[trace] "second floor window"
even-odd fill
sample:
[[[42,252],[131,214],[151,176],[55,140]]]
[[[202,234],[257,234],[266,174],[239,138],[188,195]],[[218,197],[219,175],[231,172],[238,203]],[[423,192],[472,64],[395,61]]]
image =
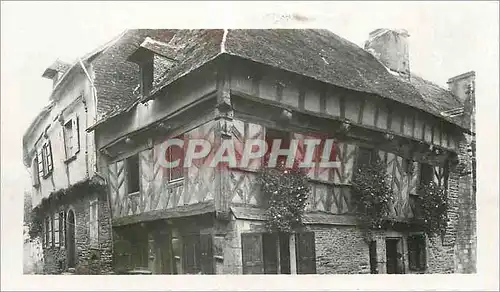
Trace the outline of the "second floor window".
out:
[[[126,159],[127,183],[128,191],[129,195],[131,193],[139,192],[140,185],[139,168],[139,159],[137,154],[132,156],[131,156]]]
[[[79,120],[77,116],[75,116],[64,124],[63,130],[65,150],[66,155],[66,159],[69,159],[73,157],[78,153],[80,145],[79,144]]]
[[[41,151],[37,153],[39,154],[37,156],[38,166],[38,170],[39,176],[43,177],[44,178],[48,177],[52,172],[53,170],[53,163],[52,150],[50,141],[47,141],[42,147]]]

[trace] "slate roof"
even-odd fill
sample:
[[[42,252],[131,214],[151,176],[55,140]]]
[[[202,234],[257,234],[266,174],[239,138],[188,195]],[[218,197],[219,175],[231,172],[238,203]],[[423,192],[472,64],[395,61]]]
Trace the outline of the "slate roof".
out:
[[[309,77],[333,85],[357,91],[375,94],[422,110],[468,130],[468,125],[459,118],[442,117],[440,113],[463,105],[449,91],[414,75],[409,83],[391,74],[373,55],[353,43],[327,30],[300,29],[248,30],[214,30],[130,30],[111,48],[104,52],[93,62],[96,73],[96,85],[98,92],[98,110],[102,117],[100,122],[131,108],[139,101],[140,97],[132,93],[138,84],[138,65],[124,60],[142,44],[146,36],[176,48],[178,63],[168,71],[153,90],[153,94],[174,81],[223,54],[233,55]]]

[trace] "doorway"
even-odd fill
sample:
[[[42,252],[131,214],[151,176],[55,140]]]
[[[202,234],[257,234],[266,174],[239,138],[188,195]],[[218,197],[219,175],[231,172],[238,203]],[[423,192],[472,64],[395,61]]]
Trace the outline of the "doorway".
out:
[[[75,268],[76,263],[75,242],[75,216],[73,210],[68,211],[67,224],[67,229],[66,227],[67,232],[66,236],[65,236],[67,244],[67,264],[68,268]]]
[[[402,242],[402,238],[386,238],[386,266],[388,274],[403,274],[404,272],[403,252],[402,248],[403,246]]]

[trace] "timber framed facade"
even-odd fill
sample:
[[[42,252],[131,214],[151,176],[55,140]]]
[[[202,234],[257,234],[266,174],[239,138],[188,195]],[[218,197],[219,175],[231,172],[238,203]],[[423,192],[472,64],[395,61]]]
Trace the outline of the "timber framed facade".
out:
[[[210,30],[206,31],[175,31],[167,39],[146,39],[128,59],[140,66],[142,91],[135,102],[130,103],[92,127],[99,152],[99,168],[108,181],[114,245],[113,268],[118,273],[136,270],[157,274],[291,274],[330,273],[443,273],[469,271],[473,261],[470,256],[460,264],[456,264],[459,253],[473,245],[473,226],[465,227],[463,201],[472,199],[470,178],[463,169],[468,160],[466,149],[468,130],[459,118],[438,114],[456,100],[448,90],[440,89],[431,93],[444,99],[442,107],[418,104],[429,99],[422,79],[404,74],[397,78],[384,70],[387,75],[375,77],[382,83],[386,77],[389,94],[379,94],[380,85],[371,91],[354,79],[340,82],[307,71],[293,70],[280,63],[279,56],[267,56],[261,51],[262,60],[249,57],[248,48],[258,46],[255,36],[264,38],[279,34],[295,43],[288,49],[279,41],[267,44],[297,57],[297,63],[304,62],[294,53],[300,45],[300,37],[311,38],[319,53],[323,49],[351,50],[377,71],[385,67],[364,51],[339,41],[336,36],[314,31],[232,31]],[[319,135],[336,140],[335,152],[341,168],[326,170],[312,169],[308,174],[312,188],[305,217],[306,229],[295,234],[275,234],[265,231],[263,198],[255,181],[256,172],[263,161],[255,160],[248,168],[212,169],[204,161],[178,170],[165,170],[159,162],[162,141],[174,138],[207,140],[213,145],[220,145],[227,139],[236,145],[248,139],[266,139],[273,135],[299,140]],[[376,232],[368,242],[357,225],[352,202],[351,182],[357,168],[364,161],[377,158],[385,162],[396,197],[390,213],[403,226]],[[448,213],[450,220],[446,231],[439,240],[429,240],[411,223],[419,213],[414,199],[418,194],[417,187],[421,181],[433,181],[446,188],[451,207]],[[348,78],[350,67],[344,63],[329,66],[328,55],[323,55],[323,70],[336,70]],[[210,56],[210,42],[215,42],[216,54]],[[165,154],[174,159],[180,153]]]
[[[449,91],[410,73],[408,61],[407,32],[376,29],[363,49],[326,30],[128,30],[128,31],[67,69],[66,75],[51,71],[65,86],[60,98],[55,87],[50,105],[36,119],[24,136],[25,164],[33,170],[34,208],[47,219],[43,221],[44,256],[47,273],[77,272],[82,274],[127,273],[152,274],[339,274],[364,273],[446,273],[475,271],[475,195],[474,166],[467,148],[474,143],[474,71],[450,79]],[[198,159],[193,165],[164,168],[161,161],[183,158],[185,147],[164,148],[161,144],[168,139],[192,140],[201,138],[215,148],[228,142],[234,145],[237,157],[242,156],[243,144],[250,139],[300,141],[314,137],[333,138],[335,159],[341,167],[324,169],[314,165],[307,173],[311,189],[304,217],[305,228],[293,233],[270,233],[265,226],[265,200],[255,179],[264,160],[254,158],[247,167],[210,167],[208,158]],[[358,224],[353,201],[352,181],[361,165],[376,159],[385,164],[395,199],[389,210],[398,223],[390,228],[375,231],[368,239]],[[418,185],[432,181],[445,188],[450,206],[446,231],[438,238],[428,238],[415,222],[419,215]],[[46,140],[73,142],[49,144]],[[304,143],[299,145],[298,152],[305,153]]]

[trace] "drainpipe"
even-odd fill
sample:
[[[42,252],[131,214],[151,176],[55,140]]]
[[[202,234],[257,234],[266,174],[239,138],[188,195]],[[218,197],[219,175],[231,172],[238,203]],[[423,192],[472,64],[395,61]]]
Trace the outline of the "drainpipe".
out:
[[[97,120],[97,91],[94,83],[91,77],[81,59],[79,59],[79,63],[91,85],[92,97],[94,109],[93,118],[94,124]],[[114,245],[113,233],[112,224],[112,206],[109,194],[105,194],[109,210],[109,216],[110,240],[110,249],[111,257],[113,257]],[[107,185],[107,181],[105,177],[99,173],[98,168],[98,153],[96,140],[94,135],[95,161],[94,166],[94,174],[103,180],[105,185]],[[87,114],[86,123],[86,130],[88,127],[88,116]],[[88,171],[88,156],[86,153],[87,157],[87,173]],[[87,132],[85,135],[86,139],[87,144]],[[87,106],[86,109],[86,114],[87,112]]]

